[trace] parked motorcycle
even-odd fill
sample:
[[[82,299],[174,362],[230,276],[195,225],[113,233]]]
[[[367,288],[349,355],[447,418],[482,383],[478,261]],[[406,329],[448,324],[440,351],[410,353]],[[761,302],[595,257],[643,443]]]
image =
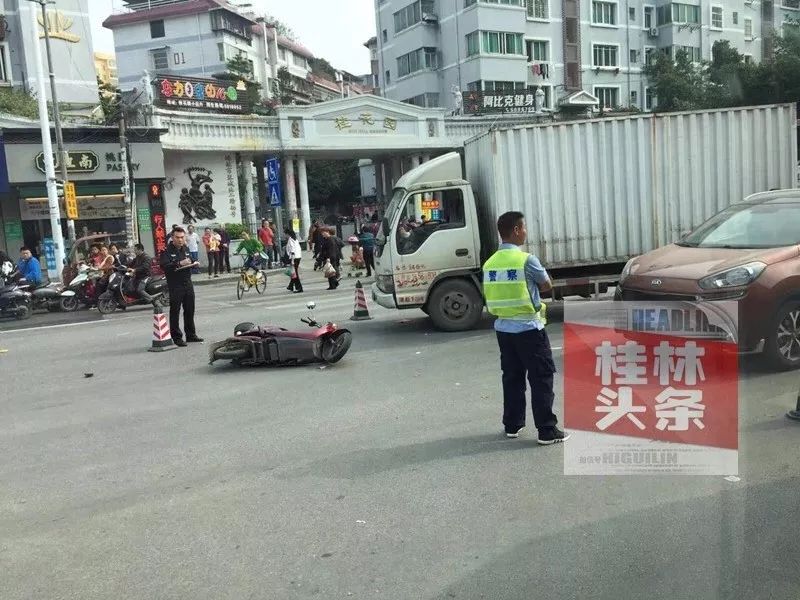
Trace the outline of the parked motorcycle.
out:
[[[350,348],[353,336],[349,330],[339,328],[331,322],[321,327],[313,317],[314,303],[310,301],[307,305],[311,316],[300,320],[314,330],[303,332],[292,331],[271,325],[261,326],[248,322],[238,324],[234,329],[234,337],[212,344],[209,349],[209,360],[211,365],[218,360],[230,360],[233,364],[241,366],[290,366],[321,362],[333,364],[341,360]]]
[[[144,300],[137,295],[133,295],[129,287],[130,278],[125,267],[120,267],[110,274],[106,290],[99,296],[97,304],[99,312],[103,314],[111,314],[118,308],[125,310],[128,306],[149,305],[158,302],[162,305],[169,305],[169,296],[166,292],[167,288],[165,276],[151,277],[146,278],[146,291],[154,299],[150,301]]]
[[[61,310],[67,312],[74,311],[77,307],[75,300],[76,294],[59,283],[52,283],[46,286],[35,288],[31,286],[21,286],[21,289],[30,292],[32,301],[32,310],[45,309],[51,312]]]
[[[32,297],[30,293],[13,282],[11,278],[0,278],[0,316],[5,317],[13,317],[19,320],[26,319],[30,317],[32,310]]]

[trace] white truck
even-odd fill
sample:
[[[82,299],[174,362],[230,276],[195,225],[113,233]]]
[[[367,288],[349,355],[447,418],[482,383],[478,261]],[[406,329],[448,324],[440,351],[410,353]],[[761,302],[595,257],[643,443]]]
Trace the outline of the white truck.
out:
[[[527,250],[539,256],[554,281],[553,297],[600,295],[616,282],[627,259],[678,239],[723,208],[754,192],[795,187],[797,179],[797,116],[794,104],[786,104],[655,115],[651,114],[496,129],[466,141],[463,151],[444,154],[406,173],[397,183],[377,237],[376,282],[372,287],[372,299],[384,308],[423,309],[440,330],[455,331],[475,328],[483,311],[480,266],[497,248],[496,218],[509,209],[525,213],[529,234]]]

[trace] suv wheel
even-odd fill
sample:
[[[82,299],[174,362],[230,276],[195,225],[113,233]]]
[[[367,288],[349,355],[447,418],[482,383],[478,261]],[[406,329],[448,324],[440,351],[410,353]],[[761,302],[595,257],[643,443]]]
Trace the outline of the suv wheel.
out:
[[[786,304],[779,310],[766,343],[765,353],[767,358],[773,366],[784,370],[793,369],[800,367],[800,302],[794,301]]]

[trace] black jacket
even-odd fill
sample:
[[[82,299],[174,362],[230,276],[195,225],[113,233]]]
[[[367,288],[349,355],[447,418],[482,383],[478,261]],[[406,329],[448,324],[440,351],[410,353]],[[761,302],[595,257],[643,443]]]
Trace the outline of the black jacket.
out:
[[[160,256],[159,263],[166,276],[168,287],[175,288],[189,287],[192,285],[191,280],[191,268],[185,268],[177,270],[180,266],[180,262],[188,258],[191,262],[191,256],[186,245],[179,248],[176,247],[170,242]]]
[[[134,270],[133,279],[140,280],[146,278],[151,274],[151,259],[147,254],[143,253],[143,254],[135,256],[127,263],[127,268]]]
[[[331,263],[335,265],[340,261],[342,257],[341,248],[339,244],[338,238],[334,236],[327,237],[327,239],[323,238],[321,246],[320,257],[323,261],[330,258]]]

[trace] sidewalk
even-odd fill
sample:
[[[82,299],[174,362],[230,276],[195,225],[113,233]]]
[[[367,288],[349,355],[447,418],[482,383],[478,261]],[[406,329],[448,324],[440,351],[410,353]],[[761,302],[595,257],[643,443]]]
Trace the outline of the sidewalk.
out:
[[[205,268],[201,267],[200,273],[193,275],[192,281],[195,286],[209,285],[220,283],[228,283],[232,281],[236,281],[240,276],[240,269],[232,265],[231,273],[220,273],[218,277],[209,278],[208,275],[207,265]],[[312,253],[304,251],[301,263],[301,273],[304,268],[309,270],[313,270],[313,257]],[[280,267],[272,269],[265,269],[264,271],[268,276],[283,273],[286,267]]]

